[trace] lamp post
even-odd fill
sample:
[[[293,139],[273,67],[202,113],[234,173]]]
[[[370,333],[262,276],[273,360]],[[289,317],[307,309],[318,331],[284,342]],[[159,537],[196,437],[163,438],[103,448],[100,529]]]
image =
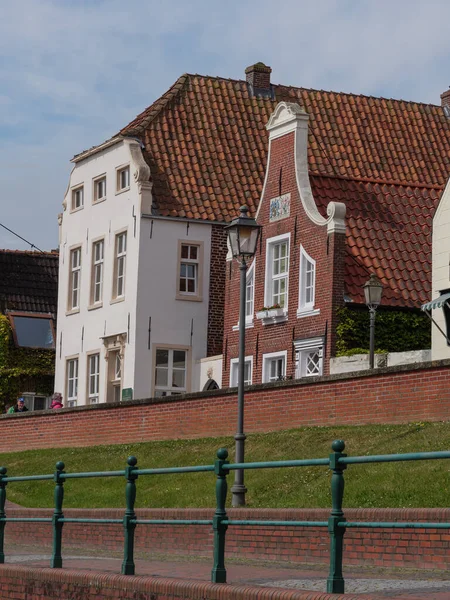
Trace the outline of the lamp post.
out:
[[[239,217],[235,218],[226,228],[233,257],[240,263],[240,299],[239,322],[239,344],[238,367],[238,409],[237,430],[235,436],[235,459],[237,463],[243,463],[245,451],[244,416],[244,389],[245,367],[245,336],[246,304],[246,283],[247,261],[252,258],[255,254],[261,226],[256,223],[255,219],[248,216],[248,210],[247,206],[241,206]],[[247,490],[244,484],[244,470],[235,470],[235,477],[234,484],[231,489],[232,493],[232,507],[245,506],[245,494]]]
[[[374,344],[375,318],[376,310],[381,301],[382,291],[383,288],[381,283],[378,279],[375,274],[371,274],[369,280],[365,283],[364,287],[365,301],[370,313],[370,369],[374,369]]]

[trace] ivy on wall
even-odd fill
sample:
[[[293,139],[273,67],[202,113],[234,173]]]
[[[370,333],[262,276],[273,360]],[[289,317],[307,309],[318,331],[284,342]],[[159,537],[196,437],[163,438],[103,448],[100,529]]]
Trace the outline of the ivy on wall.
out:
[[[14,403],[17,397],[25,391],[31,391],[49,396],[53,390],[55,351],[50,349],[44,349],[20,347],[15,346],[13,340],[11,326],[8,318],[0,314],[0,406]],[[32,380],[34,390],[30,390],[29,385],[30,380]]]
[[[389,352],[395,352],[427,349],[431,348],[431,323],[428,317],[423,313],[414,311],[390,310],[379,309],[376,314],[375,331],[375,345],[376,351]],[[336,356],[343,356],[358,353],[368,353],[370,344],[370,328],[369,311],[345,307],[338,310],[339,322],[337,329],[337,339]]]

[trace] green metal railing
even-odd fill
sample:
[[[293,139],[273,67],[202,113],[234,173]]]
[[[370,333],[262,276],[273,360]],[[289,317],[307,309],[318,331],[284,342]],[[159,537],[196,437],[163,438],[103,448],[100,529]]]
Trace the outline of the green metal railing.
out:
[[[343,553],[343,538],[347,528],[450,529],[450,523],[378,522],[347,522],[342,508],[344,493],[344,471],[348,465],[359,464],[444,459],[450,459],[450,451],[349,457],[343,453],[346,444],[340,439],[332,443],[332,452],[328,458],[229,464],[228,451],[223,448],[219,449],[214,465],[208,465],[151,469],[138,469],[135,456],[129,456],[125,470],[78,473],[67,473],[63,462],[56,462],[56,471],[52,474],[8,477],[6,467],[0,467],[0,563],[5,563],[4,546],[4,533],[7,522],[29,522],[52,523],[53,547],[50,567],[62,569],[62,531],[65,523],[87,523],[122,524],[124,529],[124,555],[121,572],[126,575],[135,575],[134,548],[134,534],[137,525],[212,525],[214,533],[212,583],[226,583],[225,553],[226,532],[229,526],[314,527],[327,527],[330,538],[330,565],[326,591],[333,593],[344,593],[344,580],[342,571]],[[326,465],[332,471],[331,484],[332,510],[327,521],[301,521],[229,519],[225,508],[227,493],[227,477],[230,471],[242,469],[282,468]],[[211,519],[138,519],[135,512],[136,482],[139,476],[199,472],[214,472],[216,476],[216,509]],[[124,477],[126,481],[125,494],[126,508],[123,519],[67,518],[63,514],[64,484],[69,479],[96,477]],[[55,481],[54,496],[54,512],[52,518],[8,518],[5,513],[6,487],[8,483],[26,481],[37,481],[50,480]]]

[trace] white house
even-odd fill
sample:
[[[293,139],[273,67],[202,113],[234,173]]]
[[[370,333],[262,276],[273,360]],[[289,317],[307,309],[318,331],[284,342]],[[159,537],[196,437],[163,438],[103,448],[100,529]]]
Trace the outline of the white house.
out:
[[[212,223],[152,214],[152,186],[149,167],[143,157],[141,143],[135,139],[118,136],[101,145],[76,156],[60,217],[60,255],[55,390],[63,392],[66,406],[77,406],[102,402],[116,402],[122,399],[178,394],[200,389],[200,369],[197,361],[207,356],[208,320]]]
[[[443,193],[433,218],[432,243],[432,297],[428,303],[424,304],[421,308],[433,319],[432,334],[432,360],[450,358],[450,180]]]

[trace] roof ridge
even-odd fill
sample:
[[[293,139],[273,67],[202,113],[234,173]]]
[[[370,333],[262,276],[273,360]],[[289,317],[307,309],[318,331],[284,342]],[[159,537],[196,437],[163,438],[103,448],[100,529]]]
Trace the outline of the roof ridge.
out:
[[[59,257],[59,252],[51,250],[52,251],[37,251],[29,250],[7,249],[0,249],[0,254],[25,254],[29,255],[43,257],[41,256],[46,256]]]
[[[309,175],[315,177],[322,177],[350,181],[397,186],[418,188],[423,189],[423,188],[428,189],[441,190],[445,189],[445,185],[429,184],[401,181],[363,177],[350,176],[322,173],[309,170]]]
[[[352,92],[319,89],[293,85],[289,85],[272,83],[271,85],[275,87],[302,90],[309,92],[317,92],[329,94],[336,94],[361,98],[365,98],[375,100],[380,100],[396,102],[401,102],[409,104],[414,104],[438,108],[442,108],[440,104],[435,104],[412,100],[407,100],[400,98],[390,98],[383,96],[377,96],[366,94],[359,94]],[[184,75],[188,77],[199,77],[239,83],[246,83],[244,79],[227,78],[219,76],[204,75],[196,73],[185,73]]]
[[[179,93],[182,90],[190,75],[186,73],[180,76],[164,94],[156,99],[153,103],[136,116],[131,122],[119,131],[116,135],[135,135],[142,132],[165,108]],[[139,118],[147,112],[149,113],[146,118],[143,119],[133,127],[132,124],[136,122]]]

